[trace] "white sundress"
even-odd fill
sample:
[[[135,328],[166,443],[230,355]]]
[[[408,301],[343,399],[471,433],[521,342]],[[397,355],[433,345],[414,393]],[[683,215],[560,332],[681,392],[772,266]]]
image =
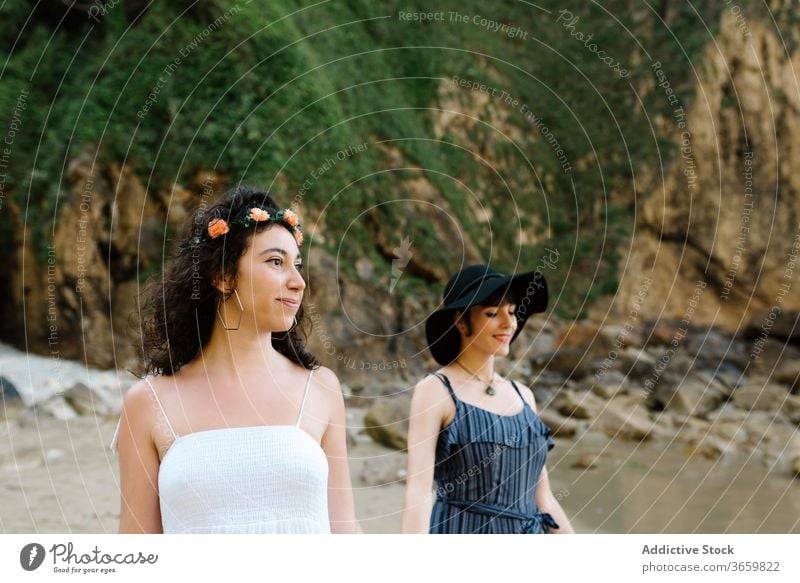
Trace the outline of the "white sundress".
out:
[[[318,442],[300,426],[313,370],[309,374],[296,424],[224,428],[194,432],[179,437],[175,433],[149,379],[145,378],[174,439],[161,461],[158,477],[158,485],[163,533],[331,533],[327,503],[328,467],[327,457]],[[111,444],[112,451],[117,449],[119,422]]]

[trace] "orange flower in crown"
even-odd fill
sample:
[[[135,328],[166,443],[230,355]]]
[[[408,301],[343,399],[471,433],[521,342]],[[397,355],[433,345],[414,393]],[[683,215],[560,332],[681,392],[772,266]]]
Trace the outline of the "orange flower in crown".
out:
[[[212,220],[209,224],[208,228],[208,232],[209,236],[213,239],[225,234],[229,232],[230,228],[225,220],[220,218],[217,218]]]
[[[270,214],[266,211],[262,209],[258,208],[252,208],[250,211],[250,218],[255,221],[258,222],[268,221],[270,218]]]
[[[296,213],[295,214],[292,210],[286,209],[283,214],[283,220],[291,226],[293,227],[297,227],[299,223],[299,219]]]
[[[263,208],[253,207],[240,219],[227,221],[220,218],[214,218],[209,223],[205,234],[189,238],[178,247],[178,254],[185,253],[194,246],[202,244],[210,239],[215,239],[228,233],[233,228],[250,228],[254,223],[273,222],[283,222],[288,225],[298,245],[302,244],[303,236],[298,216],[294,211],[287,209],[276,211],[273,215]]]

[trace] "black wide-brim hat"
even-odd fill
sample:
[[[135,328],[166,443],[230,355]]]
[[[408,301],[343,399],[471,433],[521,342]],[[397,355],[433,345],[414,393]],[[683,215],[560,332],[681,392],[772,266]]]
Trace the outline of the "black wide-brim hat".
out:
[[[540,272],[534,271],[516,275],[505,275],[486,265],[470,265],[456,273],[446,284],[443,296],[443,306],[428,317],[426,321],[426,336],[429,348],[435,360],[442,365],[448,365],[456,359],[460,351],[461,336],[453,317],[455,311],[465,311],[474,306],[479,305],[499,290],[505,290],[515,298],[517,307],[515,311],[518,325],[511,342],[519,335],[526,321],[531,314],[544,312],[548,304],[548,292],[545,278]]]

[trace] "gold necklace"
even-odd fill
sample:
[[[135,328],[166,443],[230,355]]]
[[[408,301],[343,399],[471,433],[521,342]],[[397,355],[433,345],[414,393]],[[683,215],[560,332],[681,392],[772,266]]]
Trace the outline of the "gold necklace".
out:
[[[454,362],[463,369],[467,372],[474,378],[478,380],[487,384],[485,391],[487,395],[492,396],[496,395],[496,390],[491,386],[491,382],[487,383],[487,382],[481,379],[476,375],[459,362],[456,359]],[[493,372],[492,376],[493,378],[494,374]]]

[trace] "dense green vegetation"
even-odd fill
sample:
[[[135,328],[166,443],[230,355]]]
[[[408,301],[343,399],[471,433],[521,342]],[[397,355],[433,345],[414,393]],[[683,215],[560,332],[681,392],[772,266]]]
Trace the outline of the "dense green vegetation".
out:
[[[107,12],[93,18],[52,1],[31,17],[29,3],[15,0],[3,3],[0,36],[6,58],[0,76],[0,109],[10,116],[22,90],[30,91],[21,131],[15,136],[5,187],[28,212],[27,225],[46,243],[58,202],[63,199],[66,162],[85,149],[98,152],[99,164],[127,161],[153,190],[191,178],[200,170],[216,170],[235,180],[289,188],[275,193],[288,204],[306,183],[302,203],[325,211],[326,244],[347,270],[364,255],[389,271],[390,260],[375,247],[376,229],[384,229],[391,247],[407,234],[426,263],[458,266],[460,245],[443,239],[420,214],[424,206],[379,203],[415,196],[402,186],[420,171],[391,168],[382,148],[389,146],[402,154],[402,166],[419,168],[457,215],[463,229],[501,269],[536,265],[547,247],[560,250],[560,263],[547,273],[562,316],[580,315],[593,300],[616,289],[621,247],[630,237],[635,219],[633,175],[643,165],[666,163],[675,151],[668,138],[652,134],[652,116],[672,114],[662,92],[652,90],[650,63],[658,59],[685,107],[691,104],[692,64],[718,25],[721,2],[662,3],[653,10],[621,0],[596,3],[575,2],[570,10],[579,20],[568,30],[562,1],[488,3],[468,0],[435,3],[444,20],[417,22],[399,18],[399,12],[431,11],[429,1],[375,2],[348,0],[317,3],[283,0],[242,4],[215,2],[158,2],[137,14],[139,2],[107,3]],[[433,134],[440,87],[454,76],[485,84],[518,100],[514,106],[495,96],[467,137]],[[630,74],[622,78],[574,33],[593,34],[593,42]],[[464,201],[473,191],[491,211],[490,222],[482,222]],[[520,140],[512,144],[491,125],[494,119],[519,129]],[[520,245],[519,227],[535,232],[536,243]],[[336,153],[364,142],[367,149],[339,160]],[[523,111],[528,111],[553,133],[550,141]],[[316,178],[312,175],[329,159],[336,161]],[[400,286],[419,287],[420,282],[404,277]],[[491,21],[519,28],[493,30]],[[660,23],[666,9],[670,27]],[[456,23],[450,12],[465,17]]]

